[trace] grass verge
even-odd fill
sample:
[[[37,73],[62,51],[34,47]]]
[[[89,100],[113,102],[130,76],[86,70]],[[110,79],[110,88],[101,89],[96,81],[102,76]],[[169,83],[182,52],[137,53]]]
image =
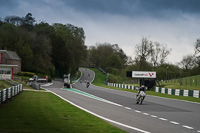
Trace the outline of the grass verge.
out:
[[[105,133],[103,132],[112,133],[121,133],[125,132],[121,130],[98,118],[77,108],[66,102],[62,100],[56,96],[50,93],[44,92],[31,92],[25,91],[10,101],[5,104],[0,105],[0,132],[19,133],[67,133],[65,132],[73,133],[77,132],[86,133]]]
[[[7,84],[5,80],[0,80],[0,90],[4,90],[3,89],[11,87],[11,86]]]
[[[138,91],[133,90],[125,89],[114,87],[106,86],[108,85],[104,84],[104,81],[106,77],[107,76],[103,74],[97,69],[91,68],[93,69],[89,68],[95,72],[95,78],[93,82],[91,83],[97,86],[103,87],[111,89],[119,90],[124,91],[133,92],[131,93],[135,93]],[[187,101],[196,102],[200,103],[200,98],[191,97],[181,96],[171,95],[159,93],[155,92],[150,90],[150,91],[145,92],[148,94],[146,95],[149,95],[161,97],[173,99],[183,100]]]

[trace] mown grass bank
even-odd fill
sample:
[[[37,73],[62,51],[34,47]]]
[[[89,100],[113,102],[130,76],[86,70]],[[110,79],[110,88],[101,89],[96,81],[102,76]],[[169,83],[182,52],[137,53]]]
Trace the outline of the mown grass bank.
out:
[[[4,104],[0,105],[0,132],[13,133],[80,133],[105,133],[103,132],[112,133],[121,133],[125,132],[121,130],[98,118],[75,107],[49,92],[31,92],[25,91],[20,94],[10,101]]]
[[[172,79],[165,81],[159,82],[161,83],[163,87],[167,88],[178,89],[176,88],[180,89],[195,90],[200,90],[200,75],[198,75],[194,76],[187,77],[176,79]]]
[[[95,73],[95,78],[92,84],[94,84],[94,85],[103,87],[113,89],[119,90],[126,91],[134,93],[138,92],[135,90],[124,89],[120,88],[107,86],[104,82],[106,77],[107,76],[103,74],[97,69],[90,69],[93,70]],[[183,100],[187,101],[196,102],[200,103],[200,98],[190,97],[181,96],[171,95],[159,93],[155,92],[150,90],[150,91],[145,92],[148,94],[146,95],[149,95],[161,97],[174,99]]]
[[[11,87],[11,86],[7,84],[5,80],[0,80],[0,90],[2,90],[6,88]]]

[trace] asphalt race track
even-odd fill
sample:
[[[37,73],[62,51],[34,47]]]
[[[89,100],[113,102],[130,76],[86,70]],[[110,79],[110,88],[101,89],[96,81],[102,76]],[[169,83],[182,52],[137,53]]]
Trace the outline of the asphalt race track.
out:
[[[190,102],[161,98],[152,96],[148,96],[148,91],[146,97],[142,105],[137,105],[135,102],[135,94],[133,93],[115,90],[99,87],[92,85],[88,88],[86,88],[85,81],[92,81],[94,77],[94,73],[90,70],[85,68],[79,68],[82,73],[80,80],[73,85],[73,89],[62,88],[64,82],[54,81],[53,85],[43,87],[51,91],[72,103],[82,109],[107,121],[113,125],[118,127],[128,132],[141,133],[196,133],[200,132],[200,103],[195,103]],[[82,83],[80,82],[82,79]]]

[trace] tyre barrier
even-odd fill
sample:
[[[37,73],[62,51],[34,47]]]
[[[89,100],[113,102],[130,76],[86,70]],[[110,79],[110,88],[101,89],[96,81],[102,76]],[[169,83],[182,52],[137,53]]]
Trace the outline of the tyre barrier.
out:
[[[198,90],[188,90],[176,89],[164,88],[158,87],[154,87],[154,91],[160,93],[172,95],[183,96],[189,96],[197,98],[200,98],[200,91]],[[108,86],[121,88],[126,89],[136,90],[136,86],[128,85],[121,84],[115,83],[109,83],[108,81],[107,86]]]
[[[120,88],[127,89],[136,90],[136,86],[128,85],[115,83],[109,83],[108,81],[107,86],[108,86]]]
[[[20,85],[12,86],[12,87],[1,90],[0,91],[0,104],[4,102],[8,99],[9,99],[18,94],[23,90],[23,88],[22,84],[18,84]]]
[[[158,87],[154,87],[154,91],[160,93],[172,95],[183,96],[189,96],[193,97],[200,98],[200,91],[198,90],[188,90],[176,89],[164,88]]]

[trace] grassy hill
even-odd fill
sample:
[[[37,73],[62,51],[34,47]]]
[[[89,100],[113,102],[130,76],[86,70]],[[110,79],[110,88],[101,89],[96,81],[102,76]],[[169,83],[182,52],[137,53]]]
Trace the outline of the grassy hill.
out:
[[[163,86],[164,87],[166,88],[179,89],[195,90],[200,90],[200,75],[196,75],[196,76],[187,77],[180,79],[174,79],[166,81],[161,82]]]

